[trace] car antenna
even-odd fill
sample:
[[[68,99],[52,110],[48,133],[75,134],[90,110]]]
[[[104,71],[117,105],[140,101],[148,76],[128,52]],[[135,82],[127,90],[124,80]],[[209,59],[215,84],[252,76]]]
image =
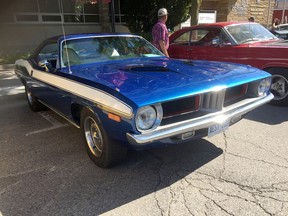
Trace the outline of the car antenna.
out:
[[[61,17],[61,23],[62,31],[64,39],[65,43],[64,41],[66,47],[67,47],[66,36],[64,25],[64,17],[63,12],[64,14],[63,5],[60,1],[61,0],[58,0],[58,3],[60,14],[62,14]],[[66,53],[62,52],[64,56],[65,53],[67,59],[68,69],[70,74],[72,73],[70,65],[70,61],[67,49],[66,48],[65,52]],[[64,45],[62,48],[63,50]]]

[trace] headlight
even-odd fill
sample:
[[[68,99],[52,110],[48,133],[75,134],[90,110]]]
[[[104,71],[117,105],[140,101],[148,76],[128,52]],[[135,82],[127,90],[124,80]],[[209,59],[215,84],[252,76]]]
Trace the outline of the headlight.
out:
[[[267,94],[269,92],[271,83],[271,78],[266,78],[264,79],[259,82],[258,89],[258,96],[262,96]]]
[[[159,125],[161,121],[162,117],[162,112],[163,114],[162,107],[159,105],[155,106],[146,106],[139,109],[136,115],[136,126],[139,131],[148,130]]]

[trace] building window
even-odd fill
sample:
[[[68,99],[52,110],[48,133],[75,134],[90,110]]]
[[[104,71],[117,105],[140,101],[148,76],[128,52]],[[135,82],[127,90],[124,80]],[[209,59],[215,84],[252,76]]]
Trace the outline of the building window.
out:
[[[124,18],[124,14],[122,14],[121,9],[123,5],[121,4],[121,0],[114,0],[114,9],[115,15],[114,13],[115,18],[115,22],[121,24],[121,23],[125,23]],[[110,4],[110,17],[112,16],[111,3]]]
[[[99,23],[99,3],[92,3],[74,0],[25,0],[25,4],[19,4],[15,3],[14,18],[14,22],[52,23],[58,22],[71,23]]]

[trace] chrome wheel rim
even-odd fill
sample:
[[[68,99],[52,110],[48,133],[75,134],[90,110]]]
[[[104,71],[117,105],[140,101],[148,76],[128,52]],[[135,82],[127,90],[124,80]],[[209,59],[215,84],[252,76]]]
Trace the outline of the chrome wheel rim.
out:
[[[84,129],[85,137],[87,142],[88,148],[89,146],[90,151],[94,156],[99,157],[102,155],[103,147],[103,138],[100,130],[97,124],[93,118],[89,116],[85,118],[84,125]]]
[[[288,81],[284,76],[278,75],[273,75],[272,79],[271,90],[271,91],[274,95],[274,100],[281,100],[288,96]]]

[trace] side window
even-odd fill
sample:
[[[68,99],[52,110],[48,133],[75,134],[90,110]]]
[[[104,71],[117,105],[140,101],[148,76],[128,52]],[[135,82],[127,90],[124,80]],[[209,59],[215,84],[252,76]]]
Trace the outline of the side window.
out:
[[[204,38],[209,32],[208,30],[204,29],[196,29],[195,31],[194,29],[191,33],[191,42],[193,43],[198,42]]]
[[[233,45],[232,44],[230,40],[226,34],[222,31],[221,30],[220,39],[220,45],[225,46]]]
[[[184,45],[188,45],[190,40],[190,31],[186,31],[188,32],[185,32],[173,41],[173,44]]]
[[[55,43],[51,43],[44,45],[42,49],[39,52],[37,56],[37,60],[38,66],[40,66],[43,70],[44,68],[47,72],[47,69],[43,66],[44,62],[47,68],[48,67],[48,71],[50,71],[56,68],[57,67],[58,51],[58,46],[56,41]]]

